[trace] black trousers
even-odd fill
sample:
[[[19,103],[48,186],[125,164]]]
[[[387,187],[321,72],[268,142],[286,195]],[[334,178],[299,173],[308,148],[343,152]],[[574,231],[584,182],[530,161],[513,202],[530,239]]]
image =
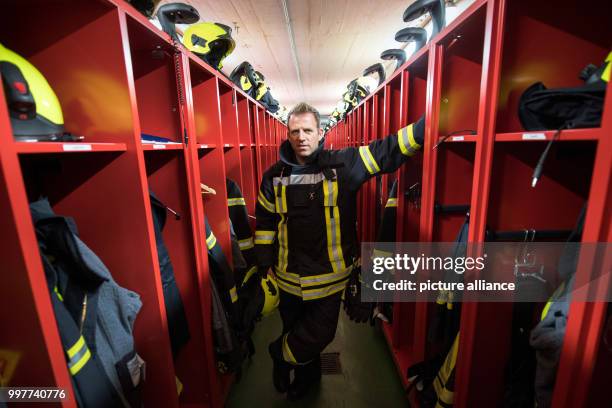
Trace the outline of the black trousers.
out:
[[[279,309],[283,325],[283,334],[276,341],[281,343],[282,356],[285,361],[295,365],[304,364],[319,358],[321,352],[335,337],[339,315],[342,292],[316,300],[304,301],[299,297],[280,291],[280,300]]]

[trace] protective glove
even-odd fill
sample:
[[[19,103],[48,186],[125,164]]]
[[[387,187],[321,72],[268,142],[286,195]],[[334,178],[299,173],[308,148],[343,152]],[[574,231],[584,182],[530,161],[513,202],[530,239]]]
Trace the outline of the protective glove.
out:
[[[360,323],[368,322],[372,316],[375,303],[361,301],[361,268],[356,266],[353,270],[348,280],[344,295],[344,308],[350,320]]]

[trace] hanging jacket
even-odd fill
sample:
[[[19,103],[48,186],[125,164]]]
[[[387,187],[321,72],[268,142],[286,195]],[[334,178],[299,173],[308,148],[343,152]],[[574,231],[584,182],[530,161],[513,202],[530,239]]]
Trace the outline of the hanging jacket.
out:
[[[30,206],[54,310],[69,369],[74,383],[79,405],[85,407],[114,406],[137,407],[141,405],[140,384],[144,376],[144,362],[134,350],[133,325],[142,304],[137,294],[119,286],[113,279],[109,271],[99,258],[80,239],[73,219],[55,215],[47,199],[41,199]]]
[[[450,407],[453,405],[454,393],[455,367],[458,350],[459,332],[461,314],[460,303],[456,303],[457,293],[450,291],[440,291],[436,301],[436,306],[428,330],[428,342],[433,343],[439,343],[441,352],[426,360],[414,364],[408,368],[407,376],[412,384],[411,389],[416,386],[419,391],[418,398],[421,407],[426,408]],[[467,245],[469,225],[469,215],[466,215],[465,219],[458,232],[455,240],[456,244],[451,255],[455,257],[465,256]],[[450,270],[445,276],[445,282],[456,282],[463,278]]]
[[[309,158],[305,165],[298,164],[289,141],[285,141],[280,148],[280,160],[265,172],[261,183],[256,210],[257,224],[255,239],[260,273],[265,273],[273,264],[280,289],[305,300],[319,299],[343,291],[359,252],[356,227],[356,196],[362,184],[378,174],[393,172],[421,147],[424,130],[424,119],[420,120],[383,139],[374,141],[367,146],[346,148],[342,150],[324,150],[322,139],[319,147]]]
[[[391,252],[383,250],[391,242],[396,242],[396,234],[397,212],[398,201],[397,190],[397,178],[393,183],[386,203],[382,214],[381,221],[376,241],[373,252],[373,257],[389,257],[393,255]],[[392,323],[393,303],[391,302],[378,302],[377,308],[379,313],[390,323]]]
[[[170,337],[173,356],[176,357],[181,348],[189,341],[190,337],[189,328],[182,299],[178,288],[176,282],[173,268],[167,248],[164,242],[162,232],[165,226],[167,218],[167,207],[150,191],[150,197],[158,258],[159,262],[165,306],[168,324],[168,330]]]
[[[229,216],[235,232],[241,252],[244,257],[247,264],[247,269],[242,271],[236,270],[236,282],[239,288],[244,282],[246,277],[251,269],[256,267],[257,261],[254,246],[253,234],[250,226],[246,204],[245,200],[239,187],[234,180],[227,178],[226,183],[228,198],[228,206]]]
[[[228,196],[228,206],[230,221],[243,257],[247,267],[239,268],[234,261],[234,273],[238,299],[239,318],[245,336],[250,339],[256,323],[260,319],[264,301],[264,295],[261,283],[261,278],[257,273],[257,260],[254,245],[253,235],[248,217],[247,207],[239,187],[232,179],[226,178],[226,185]],[[251,343],[251,355],[255,352]]]
[[[565,248],[560,257],[558,265],[558,274],[562,282],[553,294],[543,310],[540,321],[533,329],[530,334],[529,344],[535,349],[536,355],[535,390],[535,399],[538,408],[546,408],[551,406],[555,380],[565,334],[571,299],[571,292],[573,287],[579,252],[579,246],[570,244]],[[567,241],[571,243],[581,242],[586,210],[586,203],[580,213],[576,225]]]
[[[217,359],[217,366],[220,372],[239,372],[241,363],[248,354],[249,342],[244,334],[240,319],[240,311],[238,307],[238,298],[233,273],[221,248],[205,216],[206,241],[208,252],[208,261],[212,287],[218,300],[213,299],[213,334]]]

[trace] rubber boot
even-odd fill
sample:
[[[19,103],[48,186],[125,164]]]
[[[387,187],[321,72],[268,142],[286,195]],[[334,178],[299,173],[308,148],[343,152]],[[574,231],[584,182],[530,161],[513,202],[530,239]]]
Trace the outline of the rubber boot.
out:
[[[313,387],[315,385],[321,381],[321,361],[320,356],[318,356],[306,365],[300,365],[295,367],[295,376],[294,380],[289,387],[288,395],[288,399],[292,401],[298,400],[304,397]]]
[[[276,390],[281,393],[285,393],[288,391],[290,383],[290,373],[293,368],[292,365],[283,360],[282,356],[281,343],[277,340],[269,345],[269,353],[272,358],[273,364],[273,382]]]

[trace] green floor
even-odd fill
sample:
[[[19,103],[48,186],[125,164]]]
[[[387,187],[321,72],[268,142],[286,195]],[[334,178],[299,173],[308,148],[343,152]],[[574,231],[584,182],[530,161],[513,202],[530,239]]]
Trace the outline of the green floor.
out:
[[[340,352],[340,360],[342,367],[342,375],[324,375],[321,384],[302,400],[297,402],[286,401],[286,396],[275,391],[271,377],[272,365],[267,350],[267,344],[279,335],[281,328],[281,321],[277,312],[259,323],[253,337],[257,351],[251,362],[246,364],[241,381],[234,385],[228,397],[226,407],[234,408],[255,407],[348,407],[355,408],[375,406],[389,408],[407,406],[402,386],[383,335],[381,331],[372,327],[368,324],[358,324],[351,322],[342,310],[335,340],[324,352]]]

